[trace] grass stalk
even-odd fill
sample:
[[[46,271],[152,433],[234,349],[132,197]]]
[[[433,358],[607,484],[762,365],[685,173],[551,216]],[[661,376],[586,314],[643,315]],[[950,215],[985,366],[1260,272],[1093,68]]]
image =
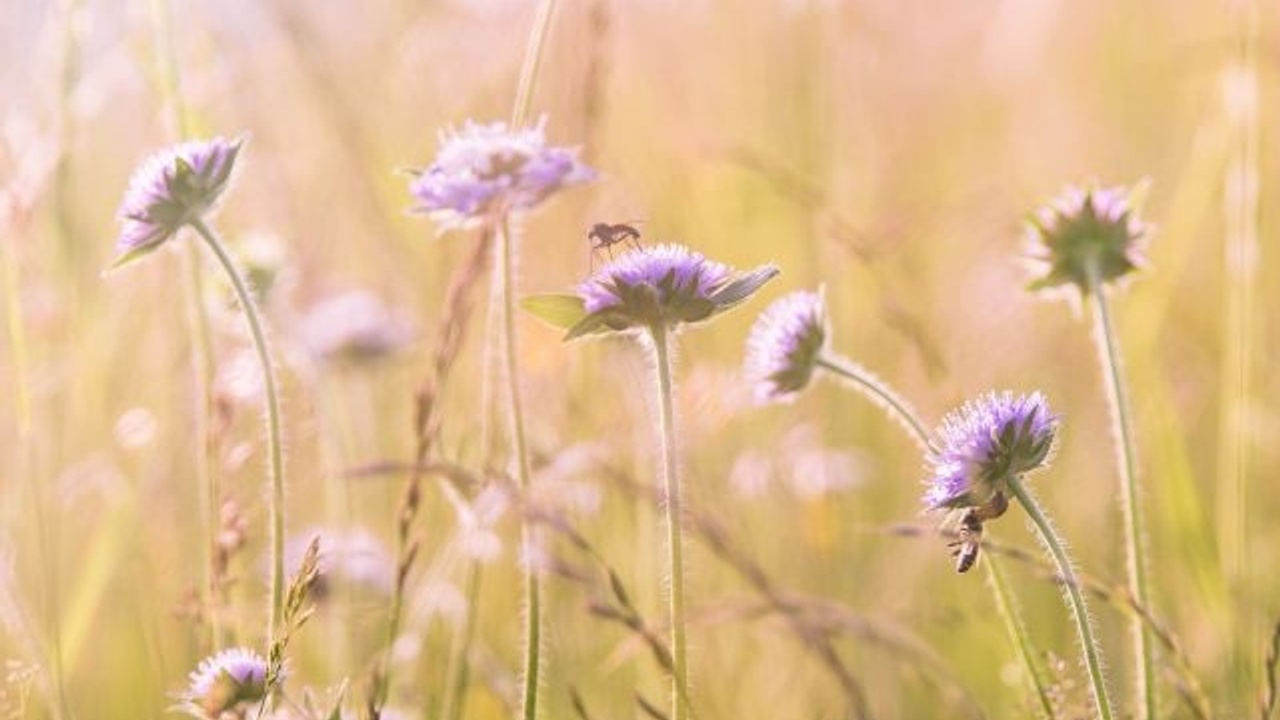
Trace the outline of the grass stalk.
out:
[[[1028,682],[1034,691],[1044,718],[1048,720],[1056,720],[1056,714],[1035,656],[1035,651],[1029,640],[1025,627],[1019,615],[1012,591],[1007,582],[1002,566],[1002,560],[988,553],[983,562],[989,584],[996,602],[997,610],[1005,624],[1006,630],[1022,663]]]
[[[216,474],[216,442],[212,432],[213,385],[215,368],[208,311],[204,299],[204,279],[201,269],[198,248],[187,245],[184,260],[187,273],[186,294],[186,314],[193,352],[192,369],[197,398],[194,433],[199,440],[196,451],[195,468],[199,509],[203,524],[201,541],[204,546],[204,571],[198,595],[208,625],[210,650],[216,651],[223,646],[219,602],[216,589],[216,555],[215,538],[219,523],[219,493]],[[191,134],[189,118],[181,86],[181,73],[174,42],[172,7],[168,0],[151,0],[150,7],[156,53],[159,87],[174,138],[179,141],[188,140]]]

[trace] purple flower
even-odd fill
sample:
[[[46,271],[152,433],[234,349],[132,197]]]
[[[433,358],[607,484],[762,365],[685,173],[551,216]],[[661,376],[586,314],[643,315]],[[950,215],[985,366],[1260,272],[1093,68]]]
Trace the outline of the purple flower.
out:
[[[568,338],[599,332],[622,331],[658,325],[675,325],[702,321],[745,300],[767,281],[778,274],[777,267],[766,265],[747,273],[739,273],[682,245],[665,244],[633,250],[603,266],[576,289],[587,316],[569,331]]]
[[[118,214],[123,226],[115,247],[118,253],[117,266],[147,253],[175,235],[182,227],[209,214],[228,185],[243,139],[228,141],[220,136],[211,140],[187,142],[167,148],[149,157],[134,173]]]
[[[266,694],[267,661],[255,651],[247,648],[239,647],[224,650],[215,655],[202,660],[196,670],[189,674],[188,688],[178,698],[184,702],[177,708],[194,717],[211,720],[222,718],[224,713],[233,712],[247,705],[260,701]]]
[[[1037,211],[1029,221],[1027,235],[1030,265],[1037,276],[1029,287],[1034,290],[1047,290],[1074,285],[1082,296],[1088,294],[1095,280],[1099,286],[1116,280],[1145,265],[1143,249],[1151,228],[1138,217],[1133,201],[1133,191],[1122,187],[1092,188],[1070,187],[1051,203]]]
[[[827,325],[823,297],[819,292],[793,292],[777,300],[762,312],[751,330],[747,344],[744,374],[755,389],[755,396],[759,402],[790,400],[807,386],[827,337]]]
[[[1036,470],[1047,462],[1058,427],[1058,418],[1051,413],[1041,393],[1015,396],[1010,392],[990,392],[947,414],[932,443],[925,462],[932,473],[923,500],[928,509],[973,507],[988,503],[997,492],[1002,492],[1007,479]]]
[[[518,130],[509,129],[503,122],[483,125],[468,121],[460,131],[451,130],[441,134],[439,151],[433,165],[416,173],[409,187],[417,202],[413,211],[429,214],[445,227],[464,227],[509,211],[531,209],[560,189],[594,180],[596,172],[579,161],[577,149],[547,146],[544,134],[545,117],[535,127]]]
[[[359,363],[385,357],[403,348],[413,339],[407,319],[387,306],[379,297],[367,291],[353,290],[329,297],[318,302],[306,313],[301,322],[301,337],[306,348],[317,358],[336,363]]]

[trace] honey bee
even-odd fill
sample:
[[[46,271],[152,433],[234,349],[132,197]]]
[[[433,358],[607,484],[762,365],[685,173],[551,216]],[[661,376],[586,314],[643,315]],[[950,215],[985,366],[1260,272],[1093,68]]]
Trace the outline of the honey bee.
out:
[[[976,564],[980,551],[985,522],[999,517],[1005,513],[1009,504],[1008,499],[1000,492],[996,492],[988,502],[979,506],[973,506],[955,511],[960,514],[956,520],[955,540],[948,543],[952,555],[956,560],[956,573],[965,573]]]
[[[620,223],[612,224],[600,222],[594,224],[588,232],[587,237],[591,245],[591,262],[593,267],[596,250],[606,250],[611,258],[613,246],[630,241],[635,247],[639,248],[640,231],[630,223]]]

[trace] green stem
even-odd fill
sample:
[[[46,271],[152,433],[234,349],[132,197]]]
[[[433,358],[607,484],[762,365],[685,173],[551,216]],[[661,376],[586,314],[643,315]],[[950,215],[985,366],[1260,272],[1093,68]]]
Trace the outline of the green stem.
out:
[[[1035,693],[1046,720],[1055,720],[1056,716],[1052,703],[1035,659],[1035,652],[1020,617],[1011,588],[1009,587],[1002,568],[1003,561],[988,552],[984,561],[989,583],[996,600],[997,609],[1003,620],[1007,631],[1012,641]]]
[[[1099,648],[1078,579],[1064,545],[1038,504],[1025,487],[1019,477],[1007,478],[1008,489],[1026,511],[1042,542],[1057,567],[1060,581],[1066,594],[1068,608],[1073,615],[1091,685],[1092,693],[1100,720],[1112,720],[1114,715],[1106,687]]]
[[[649,328],[655,353],[660,407],[661,440],[663,456],[663,474],[665,486],[665,502],[669,557],[672,678],[672,720],[685,720],[689,715],[688,698],[687,648],[684,615],[685,609],[684,587],[682,490],[679,476],[673,403],[673,387],[668,328],[662,324],[655,324]]]
[[[1121,370],[1118,345],[1111,318],[1109,304],[1095,264],[1090,267],[1088,293],[1092,302],[1097,323],[1095,335],[1106,383],[1113,426],[1118,437],[1117,462],[1122,484],[1122,508],[1125,525],[1127,582],[1129,591],[1140,606],[1150,607],[1145,562],[1145,533],[1141,508],[1129,402]],[[1136,665],[1136,694],[1142,710],[1138,717],[1153,720],[1157,717],[1155,684],[1154,641],[1148,628],[1136,619],[1132,625]]]
[[[502,319],[504,334],[504,350],[509,402],[509,422],[518,481],[523,492],[529,490],[530,472],[523,419],[515,326],[515,290],[512,275],[513,240],[510,236],[508,218],[504,215],[501,219],[500,248],[494,259],[501,269]],[[532,530],[528,522],[521,522],[521,536],[525,559],[525,653],[523,673],[522,714],[524,720],[536,720],[541,666],[541,611],[540,584],[535,569],[531,566]],[[555,4],[554,0],[541,0],[530,34],[520,73],[511,119],[512,129],[524,125],[532,104],[533,92]]]
[[[915,441],[923,448],[929,448],[929,432],[907,403],[886,385],[862,367],[840,356],[824,353],[817,358],[816,365],[835,374],[839,377],[850,382],[854,389],[862,393],[884,409],[909,431]]]
[[[268,643],[274,642],[281,627],[283,608],[285,503],[280,399],[273,365],[264,329],[260,320],[254,299],[245,280],[219,238],[202,220],[197,218],[190,223],[217,259],[229,278],[247,322],[263,376],[267,409],[267,425],[271,497],[269,506],[271,555],[270,604],[271,611],[267,631]]]
[[[508,218],[504,216],[500,221],[499,246],[495,259],[499,266],[497,272],[501,279],[502,301],[503,357],[507,384],[508,422],[513,448],[516,478],[522,491],[529,492],[531,475],[520,389],[519,357],[516,330],[516,304],[513,271],[514,240]],[[521,522],[521,535],[524,558],[525,600],[526,627],[522,709],[522,717],[526,720],[536,720],[540,679],[541,627],[541,603],[539,578],[532,564],[533,529],[528,522]]]

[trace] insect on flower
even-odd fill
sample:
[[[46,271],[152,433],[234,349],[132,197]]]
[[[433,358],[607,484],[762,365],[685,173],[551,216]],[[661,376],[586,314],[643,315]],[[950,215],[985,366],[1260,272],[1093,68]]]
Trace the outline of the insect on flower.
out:
[[[998,518],[1007,511],[1009,504],[1008,500],[1002,492],[996,492],[986,504],[954,511],[944,526],[951,525],[957,526],[954,541],[948,543],[952,557],[956,558],[956,573],[965,573],[975,565],[979,557],[984,529],[984,522]]]
[[[594,272],[594,263],[596,251],[603,250],[607,251],[609,258],[613,259],[612,247],[629,241],[637,250],[641,247],[639,240],[641,233],[632,223],[621,223],[611,224],[603,222],[596,222],[587,233],[591,249],[591,271]]]

